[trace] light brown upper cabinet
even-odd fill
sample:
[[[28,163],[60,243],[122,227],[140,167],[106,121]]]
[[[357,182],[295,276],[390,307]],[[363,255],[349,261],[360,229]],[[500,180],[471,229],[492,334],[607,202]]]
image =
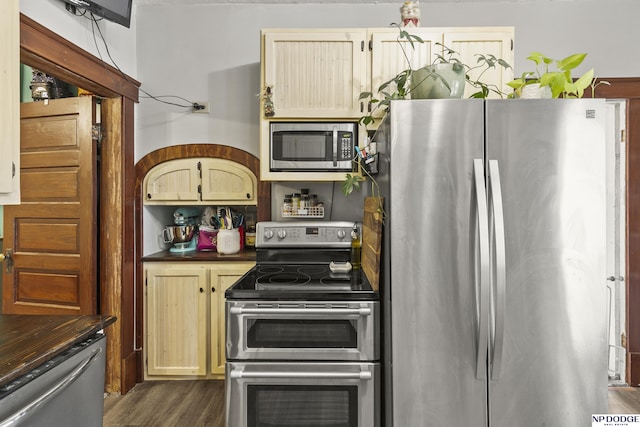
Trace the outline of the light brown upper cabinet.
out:
[[[148,205],[157,204],[174,204],[178,203],[191,205],[210,204],[213,200],[217,204],[245,205],[255,205],[257,201],[257,176],[246,166],[230,160],[215,158],[184,158],[167,161],[156,166],[147,173],[143,181],[144,203]]]
[[[270,157],[269,123],[280,121],[307,121],[311,120],[356,121],[368,112],[371,107],[359,98],[361,92],[377,92],[379,86],[410,66],[414,69],[432,63],[438,54],[443,55],[443,44],[459,53],[459,59],[471,67],[478,62],[475,54],[492,54],[512,64],[514,59],[513,51],[514,27],[414,28],[406,30],[422,39],[425,43],[414,43],[413,48],[407,41],[398,42],[398,28],[323,29],[262,29],[261,86],[262,95],[260,107],[261,179],[281,181],[339,181],[344,179],[344,173],[328,172],[271,172],[267,161]],[[482,81],[507,90],[506,83],[514,78],[511,70],[495,69],[485,72]],[[359,144],[363,145],[367,133],[361,126],[359,133]],[[468,96],[476,90],[467,84],[464,96]],[[474,70],[470,75],[477,77]]]
[[[262,91],[269,87],[274,115],[268,118],[262,109],[261,117],[265,119],[338,118],[358,118],[363,115],[365,107],[358,101],[359,94],[364,91],[375,91],[380,85],[408,67],[407,58],[414,69],[431,63],[443,49],[435,43],[443,44],[459,53],[461,61],[471,66],[476,63],[475,54],[492,54],[512,64],[514,27],[426,28],[405,29],[423,39],[424,43],[414,43],[413,47],[403,40],[404,53],[398,39],[398,28],[347,29],[263,29],[262,34]],[[499,71],[493,74],[482,76],[489,78],[489,82],[501,87],[512,78],[512,73]]]
[[[19,9],[18,0],[5,0],[0,3],[0,59],[0,94],[0,142],[0,175],[0,205],[20,204],[20,143],[19,122],[20,118],[19,77],[19,56],[20,52],[19,31]]]

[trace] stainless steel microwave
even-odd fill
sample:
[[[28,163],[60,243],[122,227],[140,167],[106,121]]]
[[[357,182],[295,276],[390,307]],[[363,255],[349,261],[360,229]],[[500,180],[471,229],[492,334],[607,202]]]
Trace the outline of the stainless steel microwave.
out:
[[[270,126],[270,171],[350,171],[354,170],[352,161],[355,157],[355,148],[357,144],[357,123],[349,122],[272,122]]]

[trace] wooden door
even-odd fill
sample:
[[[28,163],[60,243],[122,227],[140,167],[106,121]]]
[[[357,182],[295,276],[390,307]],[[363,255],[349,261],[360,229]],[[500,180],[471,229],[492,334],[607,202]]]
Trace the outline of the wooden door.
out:
[[[97,149],[91,133],[96,113],[95,102],[90,96],[21,104],[21,183],[22,205],[6,206],[4,212],[4,251],[11,254],[12,267],[8,269],[7,260],[3,271],[2,311],[6,314],[95,314],[97,310],[97,179]]]
[[[0,100],[0,154],[0,205],[20,202],[19,187],[19,174],[15,173],[19,166],[19,147],[18,138],[19,134],[18,121],[19,89],[19,9],[18,0],[3,1],[0,5],[0,59],[0,85],[2,96]]]
[[[235,262],[217,265],[210,270],[210,286],[211,290],[210,299],[211,310],[210,323],[210,342],[211,346],[210,353],[211,373],[221,379],[225,373],[226,328],[225,317],[225,291],[230,287],[256,264],[252,263]]]
[[[514,52],[513,48],[514,32],[513,27],[490,27],[486,28],[464,28],[452,29],[444,33],[444,45],[459,53],[458,59],[473,68],[477,63],[477,54],[485,55],[490,54],[505,61],[514,67]],[[497,87],[504,93],[509,93],[513,91],[506,84],[513,79],[513,68],[505,69],[501,66],[497,66],[483,73],[484,68],[475,69],[468,73],[472,79],[479,79],[488,85]],[[479,90],[467,83],[463,98],[467,98]],[[501,98],[496,93],[490,92],[489,98]]]
[[[205,290],[207,283],[207,270],[201,266],[188,266],[178,263],[152,263],[145,266],[146,278],[146,293],[145,346],[148,376],[170,375],[187,376],[206,376],[206,327],[207,303]]]
[[[143,186],[145,203],[150,204],[165,204],[193,202],[198,202],[200,199],[198,188],[200,181],[200,176],[198,168],[198,163],[197,159],[188,158],[167,161],[153,168],[145,177]]]
[[[364,47],[366,33],[364,29],[290,29],[265,30],[263,40],[263,90],[270,86],[276,118],[301,118],[305,117],[314,118],[326,117],[335,118],[356,118],[360,116],[358,97],[365,86],[366,72],[366,55]]]
[[[396,28],[374,29],[370,33],[371,45],[371,77],[370,90],[374,95],[374,99],[384,99],[384,95],[378,91],[380,86],[391,79],[402,71],[410,68],[414,70],[430,64],[434,61],[435,57],[442,49],[434,43],[443,43],[443,33],[437,28],[433,29],[427,28],[404,28],[403,30],[422,39],[423,43],[415,42],[411,44],[407,39],[399,39],[400,30]],[[393,82],[384,92],[392,93],[397,90]],[[380,112],[375,112],[374,117],[379,118],[384,115]]]
[[[200,162],[202,187],[201,188],[203,201],[216,201],[217,203],[236,204],[255,204],[257,200],[257,179],[250,169],[245,166],[233,161],[224,159],[201,159]]]

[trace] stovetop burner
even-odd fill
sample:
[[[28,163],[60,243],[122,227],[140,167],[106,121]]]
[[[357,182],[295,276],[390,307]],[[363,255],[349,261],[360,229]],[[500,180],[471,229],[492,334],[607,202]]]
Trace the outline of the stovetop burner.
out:
[[[365,275],[361,270],[353,270],[347,273],[333,273],[328,266],[332,262],[342,263],[350,259],[350,243],[346,234],[354,223],[334,222],[308,222],[278,223],[270,222],[257,224],[257,231],[256,266],[247,273],[225,292],[225,296],[229,299],[288,300],[365,300],[378,299],[378,293],[373,291]]]
[[[327,265],[292,265],[264,266],[258,265],[245,274],[240,280],[225,292],[226,298],[232,299],[307,300],[365,300],[378,299],[377,293],[373,291],[364,274],[359,270],[353,270],[348,273],[332,273]]]
[[[305,291],[340,291],[347,292],[351,290],[352,286],[352,273],[337,273],[331,272],[327,265],[317,265],[301,265],[261,266],[257,267],[256,290]]]

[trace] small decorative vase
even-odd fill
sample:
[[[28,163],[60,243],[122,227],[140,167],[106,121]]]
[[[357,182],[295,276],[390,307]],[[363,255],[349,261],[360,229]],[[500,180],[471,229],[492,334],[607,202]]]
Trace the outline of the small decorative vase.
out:
[[[545,86],[541,87],[537,82],[533,84],[529,84],[524,86],[521,91],[520,98],[527,99],[548,99],[552,98],[552,94],[550,86]]]
[[[448,63],[443,63],[426,66],[412,72],[410,88],[411,99],[436,99],[461,98],[464,93],[466,78],[464,68],[458,64]]]

